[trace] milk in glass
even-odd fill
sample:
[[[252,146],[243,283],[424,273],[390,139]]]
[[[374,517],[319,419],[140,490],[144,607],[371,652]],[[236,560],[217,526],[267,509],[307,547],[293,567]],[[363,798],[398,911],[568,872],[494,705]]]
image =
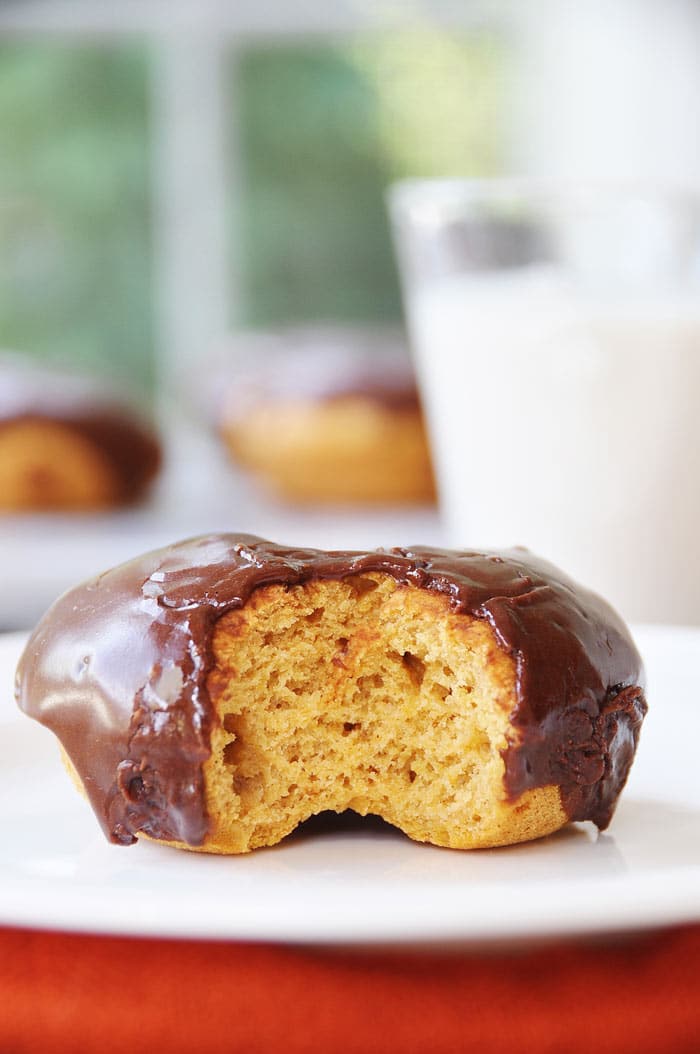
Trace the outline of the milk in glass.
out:
[[[414,285],[407,300],[413,342],[433,443],[441,497],[453,545],[494,547],[523,545],[558,564],[574,577],[605,594],[627,617],[652,621],[698,622],[700,610],[700,300],[693,290],[667,286],[606,290],[605,286],[571,281],[564,272],[544,265],[491,272],[447,275]]]

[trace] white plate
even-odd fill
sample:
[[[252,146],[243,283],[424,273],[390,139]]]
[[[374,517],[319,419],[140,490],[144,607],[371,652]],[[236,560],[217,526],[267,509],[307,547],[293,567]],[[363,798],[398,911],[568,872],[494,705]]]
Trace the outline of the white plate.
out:
[[[596,933],[700,920],[700,779],[697,754],[700,731],[699,685],[700,629],[645,628],[636,635],[648,665],[650,709],[634,771],[609,831],[599,836],[590,825],[575,825],[545,840],[512,848],[464,853],[414,844],[390,828],[373,825],[306,833],[275,848],[236,858],[206,857],[147,844],[124,848],[105,843],[89,808],[74,791],[61,766],[52,735],[14,711],[11,693],[14,666],[23,638],[0,636],[0,737],[2,760],[0,791],[0,923],[105,933],[313,942],[482,941]]]

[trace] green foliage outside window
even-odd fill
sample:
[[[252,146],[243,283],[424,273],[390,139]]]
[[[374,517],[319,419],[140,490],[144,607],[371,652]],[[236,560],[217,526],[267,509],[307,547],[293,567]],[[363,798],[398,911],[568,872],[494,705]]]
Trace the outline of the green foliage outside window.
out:
[[[385,189],[393,179],[412,176],[489,175],[501,165],[504,72],[508,58],[502,40],[484,31],[462,37],[422,25],[413,29],[330,44],[321,43],[249,49],[238,58],[230,90],[238,105],[237,143],[243,170],[244,198],[238,219],[244,325],[261,325],[327,319],[346,321],[396,320],[400,315],[400,300],[385,206]]]
[[[48,40],[0,41],[0,346],[83,365],[97,366],[148,385],[152,376],[152,344],[149,145],[146,48],[138,45],[69,44]]]
[[[403,176],[486,174],[498,170],[505,56],[503,46],[485,31],[460,37],[425,27],[340,41],[267,44],[231,52],[230,103],[242,188],[232,228],[242,287],[240,313],[231,323],[265,326],[320,320],[375,322],[396,320],[402,313],[384,200],[386,185]],[[154,289],[151,244],[152,192],[149,63],[156,40],[106,42],[29,39],[0,41],[0,346],[104,369],[148,387],[153,383]]]

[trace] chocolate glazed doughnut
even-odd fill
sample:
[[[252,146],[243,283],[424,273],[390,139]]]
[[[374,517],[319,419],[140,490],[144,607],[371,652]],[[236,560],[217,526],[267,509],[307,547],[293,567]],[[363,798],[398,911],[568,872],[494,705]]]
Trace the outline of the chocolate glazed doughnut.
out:
[[[551,565],[523,550],[471,552],[400,548],[370,552],[331,552],[287,548],[247,535],[213,535],[186,541],[131,561],[67,593],[44,617],[26,647],[17,672],[16,694],[19,707],[56,733],[109,839],[127,845],[140,834],[177,845],[217,852],[240,852],[276,842],[310,814],[328,809],[378,813],[419,840],[458,847],[507,844],[549,833],[571,820],[592,820],[600,829],[607,827],[633,760],[646,707],[641,660],[622,621],[602,599],[576,585]]]
[[[0,360],[0,511],[33,511],[59,509],[95,509],[128,504],[140,498],[155,477],[161,462],[160,447],[154,432],[126,402],[106,396],[96,380],[45,368],[32,367],[3,356]]]
[[[435,501],[435,488],[430,451],[415,375],[409,359],[390,338],[369,332],[362,337],[355,334],[344,347],[342,333],[313,328],[280,334],[271,346],[258,334],[259,355],[244,368],[216,379],[215,414],[220,435],[233,461],[269,490],[285,500],[305,504],[421,504]]]

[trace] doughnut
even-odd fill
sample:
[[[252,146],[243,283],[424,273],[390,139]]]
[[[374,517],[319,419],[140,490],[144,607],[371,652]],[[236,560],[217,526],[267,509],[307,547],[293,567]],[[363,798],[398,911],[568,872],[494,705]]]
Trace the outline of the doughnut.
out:
[[[310,816],[328,811],[378,815],[418,841],[462,849],[505,845],[549,835],[571,821],[591,820],[602,830],[608,825],[632,763],[645,710],[642,662],[623,622],[605,602],[526,550],[475,552],[399,548],[369,552],[333,552],[286,548],[249,535],[210,535],[147,554],[70,591],[49,610],[29,641],[17,671],[17,704],[58,736],[76,781],[86,793],[108,839],[125,845],[142,836],[183,848],[227,855],[276,844]]]
[[[332,344],[320,348],[321,336],[316,332],[310,345],[295,346],[293,334],[288,347],[262,356],[227,384],[217,410],[218,429],[231,458],[279,498],[297,503],[392,504],[423,504],[434,501],[435,489],[429,446],[414,374],[406,354],[396,352],[375,354]]]
[[[54,369],[33,367],[16,359],[1,357],[0,362],[0,513],[61,510],[94,510],[133,503],[141,497],[157,472],[160,462],[160,449],[154,434],[127,403],[104,396],[97,381]]]

